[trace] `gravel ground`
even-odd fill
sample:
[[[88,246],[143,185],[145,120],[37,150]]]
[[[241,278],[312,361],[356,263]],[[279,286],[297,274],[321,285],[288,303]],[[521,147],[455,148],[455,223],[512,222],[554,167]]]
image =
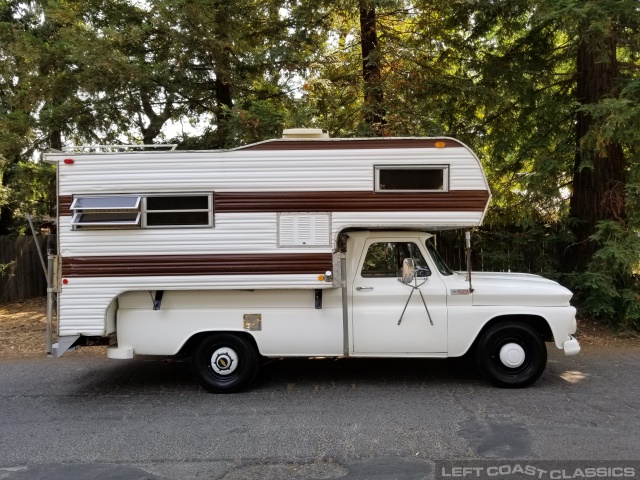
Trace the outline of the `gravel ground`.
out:
[[[3,340],[4,348],[0,348],[0,358],[23,358],[45,356],[46,310],[46,299],[42,297],[0,306],[0,336]],[[579,320],[578,337],[582,346],[635,347],[640,348],[640,335],[629,333],[623,334],[617,333],[603,323],[590,320]],[[83,347],[77,351],[75,355],[103,355],[106,347]],[[56,331],[55,322],[52,330]]]

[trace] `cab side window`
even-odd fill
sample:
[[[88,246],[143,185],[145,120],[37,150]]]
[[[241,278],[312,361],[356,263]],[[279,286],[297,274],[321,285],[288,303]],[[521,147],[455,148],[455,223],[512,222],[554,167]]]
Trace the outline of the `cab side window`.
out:
[[[417,275],[421,277],[430,275],[431,273],[423,256],[417,245],[411,242],[378,242],[370,245],[367,251],[362,269],[361,276],[366,278],[373,277],[401,277],[402,263],[405,258],[413,258],[417,269]]]

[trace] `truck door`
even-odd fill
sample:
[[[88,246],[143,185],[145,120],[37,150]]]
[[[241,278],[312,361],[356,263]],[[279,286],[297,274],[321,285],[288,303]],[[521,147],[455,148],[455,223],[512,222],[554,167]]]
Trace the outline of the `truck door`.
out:
[[[389,355],[447,353],[447,321],[446,288],[433,266],[425,260],[428,256],[419,238],[404,238],[400,240],[391,240],[383,238],[371,238],[366,241],[352,286],[352,333],[354,354],[376,354]],[[410,257],[414,259],[420,292],[414,291],[407,305],[413,287],[399,281],[403,260]],[[420,295],[421,291],[428,308],[428,313]]]

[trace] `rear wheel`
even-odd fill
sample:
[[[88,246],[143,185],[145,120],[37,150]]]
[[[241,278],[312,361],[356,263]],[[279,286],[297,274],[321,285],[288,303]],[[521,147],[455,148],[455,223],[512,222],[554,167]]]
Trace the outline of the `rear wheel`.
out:
[[[546,367],[547,353],[545,344],[542,335],[528,324],[517,322],[510,322],[495,325],[485,332],[479,340],[476,347],[476,361],[481,372],[490,382],[499,387],[514,388],[526,387],[536,381],[541,375]]]
[[[198,345],[192,355],[192,369],[200,384],[206,389],[215,393],[230,393],[235,392],[245,387],[255,378],[259,366],[257,354],[252,344],[244,338],[231,334],[213,334],[204,338]]]

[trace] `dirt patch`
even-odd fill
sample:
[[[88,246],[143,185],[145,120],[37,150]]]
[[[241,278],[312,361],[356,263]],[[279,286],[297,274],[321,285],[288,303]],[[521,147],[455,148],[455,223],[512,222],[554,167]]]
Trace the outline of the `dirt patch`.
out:
[[[5,305],[0,305],[0,338],[3,346],[0,350],[0,358],[33,357],[46,355],[45,348],[46,322],[46,298],[37,298]],[[617,332],[605,324],[591,319],[581,319],[578,323],[578,332],[577,336],[582,346],[590,346],[636,348],[640,348],[640,335],[629,332]],[[84,347],[77,350],[73,355],[105,355],[105,347]],[[56,329],[55,323],[53,329],[54,333]]]
[[[42,297],[4,305],[0,305],[0,339],[2,339],[2,346],[0,350],[0,358],[17,358],[46,356],[46,299]],[[106,355],[105,347],[83,347],[75,352],[75,354],[88,355]],[[56,328],[54,322],[53,329],[55,334]],[[54,343],[57,338],[54,336]]]
[[[611,327],[604,322],[591,319],[578,319],[578,326],[576,336],[582,346],[605,346],[631,348],[640,348],[640,335],[638,332],[624,331],[619,331]]]

